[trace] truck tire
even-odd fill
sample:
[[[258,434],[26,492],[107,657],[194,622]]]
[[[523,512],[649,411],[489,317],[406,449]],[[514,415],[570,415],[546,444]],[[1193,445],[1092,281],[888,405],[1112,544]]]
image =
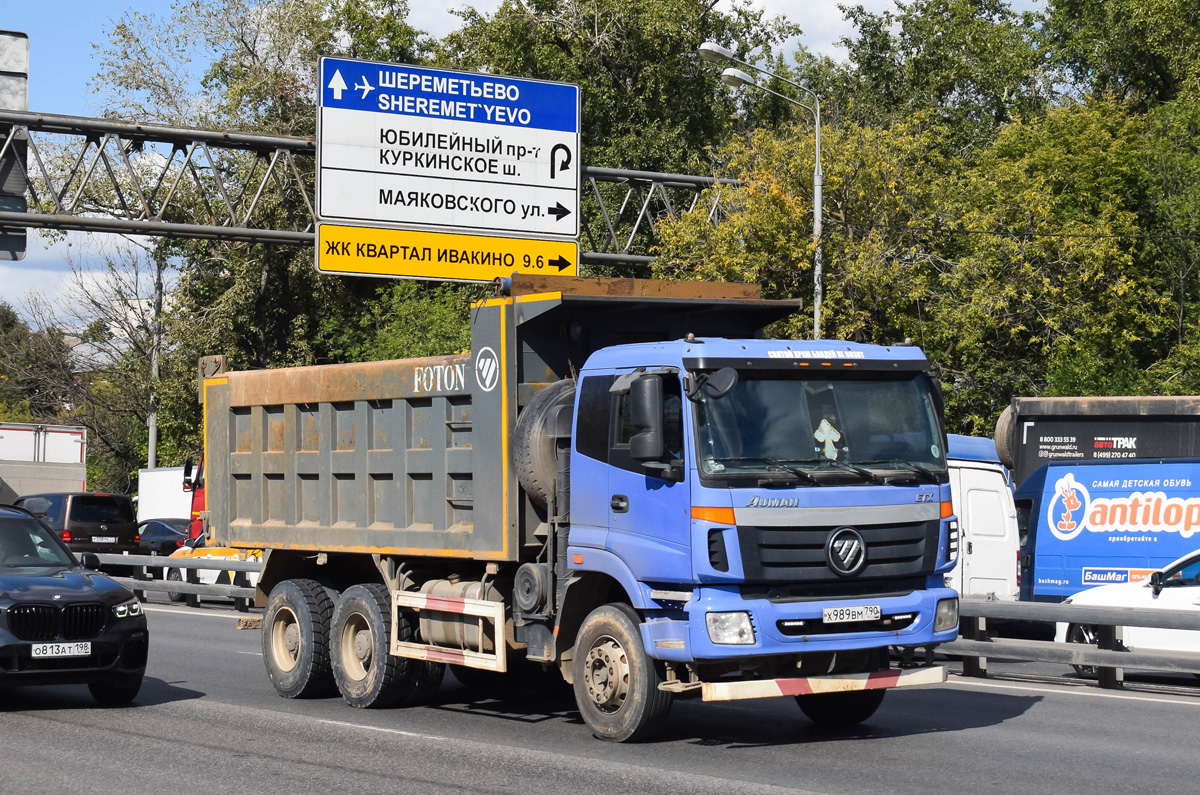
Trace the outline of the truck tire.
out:
[[[574,379],[566,379],[553,383],[539,391],[521,412],[517,420],[513,441],[513,453],[519,483],[532,500],[543,507],[547,504],[554,485],[557,468],[555,449],[555,442],[546,431],[546,424],[557,407],[574,404],[576,384]]]
[[[856,725],[870,718],[876,711],[882,702],[887,691],[882,689],[815,694],[795,696],[801,710],[813,723],[822,728],[844,728]]]
[[[334,604],[324,587],[315,581],[306,578],[280,581],[272,590],[264,613],[262,636],[262,652],[269,679],[279,695],[286,698],[310,698],[329,694],[333,684],[329,655],[329,636]]]
[[[997,421],[994,438],[998,458],[1004,466],[1011,470],[1014,469],[1014,450],[1016,433],[1014,412],[1011,405],[1004,409]]]
[[[408,658],[395,658],[407,666],[399,691],[399,695],[395,703],[400,706],[416,706],[428,703],[438,691],[444,677],[446,664]],[[419,626],[415,615],[410,612],[402,611],[397,614],[400,622],[397,635],[401,642],[423,643],[419,636]]]
[[[658,689],[663,679],[656,661],[647,654],[642,643],[638,614],[625,604],[610,604],[596,608],[584,621],[578,633],[572,661],[575,698],[582,717],[598,738],[615,742],[632,742],[647,739],[661,728],[669,714],[672,703],[672,693]]]
[[[390,651],[391,609],[387,590],[383,585],[371,583],[352,586],[342,593],[335,607],[330,631],[330,663],[335,684],[346,702],[355,708],[380,708],[393,705],[402,694],[403,677],[412,674],[410,660],[391,656]]]
[[[172,582],[182,582],[183,580],[180,569],[169,569],[165,579]],[[173,602],[183,602],[186,598],[185,594],[178,592],[167,592],[168,599]]]

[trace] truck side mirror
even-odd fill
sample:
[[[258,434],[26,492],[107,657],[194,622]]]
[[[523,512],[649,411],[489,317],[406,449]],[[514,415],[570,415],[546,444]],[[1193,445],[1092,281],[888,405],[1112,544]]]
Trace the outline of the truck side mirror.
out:
[[[183,491],[192,491],[192,477],[194,464],[192,459],[189,456],[185,461],[183,467]]]
[[[1150,573],[1149,583],[1155,596],[1159,595],[1163,589],[1163,579],[1161,570]]]
[[[640,430],[630,438],[630,456],[635,460],[642,462],[659,461],[664,455],[662,382],[660,376],[641,376],[633,381],[630,388],[631,423]]]

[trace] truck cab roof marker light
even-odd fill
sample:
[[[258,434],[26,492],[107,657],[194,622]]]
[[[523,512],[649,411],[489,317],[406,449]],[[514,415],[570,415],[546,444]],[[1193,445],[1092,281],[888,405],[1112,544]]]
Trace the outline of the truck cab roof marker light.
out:
[[[732,525],[736,524],[733,508],[719,508],[699,506],[692,506],[691,511],[691,518],[698,520],[722,524]]]

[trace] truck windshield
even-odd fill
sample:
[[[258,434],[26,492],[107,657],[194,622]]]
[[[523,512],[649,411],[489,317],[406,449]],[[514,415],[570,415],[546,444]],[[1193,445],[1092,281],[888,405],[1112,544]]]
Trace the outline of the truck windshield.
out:
[[[936,481],[946,468],[940,424],[927,379],[920,373],[897,374],[873,372],[803,374],[786,371],[741,370],[735,388],[720,400],[701,395],[695,405],[700,468],[706,476],[733,476],[800,469],[808,473],[826,469],[869,481],[875,473],[904,472],[915,478]]]

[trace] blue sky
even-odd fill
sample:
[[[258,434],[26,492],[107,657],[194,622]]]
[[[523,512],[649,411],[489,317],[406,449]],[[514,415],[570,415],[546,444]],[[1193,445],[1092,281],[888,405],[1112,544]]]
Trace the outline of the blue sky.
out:
[[[30,61],[29,103],[31,111],[88,116],[99,114],[86,84],[96,71],[93,44],[104,41],[107,28],[128,9],[159,15],[169,13],[173,0],[1,0],[0,28],[25,32],[30,36]],[[30,289],[53,294],[57,291],[67,270],[64,243],[49,248],[36,231],[31,231],[26,259],[16,263],[0,263],[0,300],[15,303]],[[832,0],[757,0],[772,15],[784,15],[804,28],[803,42],[811,49],[836,55],[835,41],[850,31]],[[472,5],[482,11],[493,11],[499,0],[452,0],[410,0],[410,23],[438,37],[457,27],[458,19],[447,12],[451,8]],[[92,250],[103,243],[104,235],[88,242],[83,235],[71,235],[74,247]],[[875,12],[892,6],[891,0],[856,0]],[[1038,0],[1015,0],[1014,7],[1025,8],[1040,4]]]

